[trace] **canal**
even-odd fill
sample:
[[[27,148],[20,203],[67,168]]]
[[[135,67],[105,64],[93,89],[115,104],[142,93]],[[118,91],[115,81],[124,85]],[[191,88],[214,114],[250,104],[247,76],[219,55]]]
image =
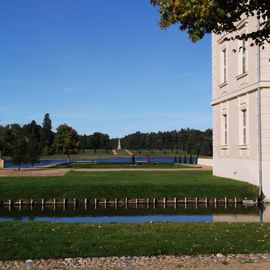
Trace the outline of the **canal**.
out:
[[[31,222],[29,221],[42,222],[57,222],[100,223],[129,223],[152,222],[270,222],[270,206],[268,205],[259,207],[257,206],[245,206],[241,205],[235,206],[220,206],[216,207],[212,206],[197,206],[197,207],[190,205],[191,206],[163,207],[152,208],[140,207],[127,207],[123,206],[119,207],[98,208],[94,209],[93,207],[75,207],[70,206],[66,207],[53,206],[45,207],[4,207],[0,209],[0,222],[10,221]]]

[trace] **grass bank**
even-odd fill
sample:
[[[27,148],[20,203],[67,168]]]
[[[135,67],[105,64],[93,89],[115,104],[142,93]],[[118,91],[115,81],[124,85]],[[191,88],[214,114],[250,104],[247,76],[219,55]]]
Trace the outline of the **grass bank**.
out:
[[[130,156],[126,151],[122,150],[116,150],[117,152],[117,156],[112,155],[112,150],[98,149],[95,151],[92,149],[87,149],[83,152],[81,152],[76,154],[72,154],[70,155],[70,159],[94,159],[103,158],[124,157],[130,157]],[[156,149],[150,150],[145,150],[141,149],[143,150],[131,150],[129,151],[133,153],[138,157],[147,157],[145,156],[149,155],[152,157],[172,157],[181,155],[182,156],[187,155],[188,158],[189,156],[190,155],[183,151],[179,150],[172,150],[168,149],[160,150]],[[55,155],[42,156],[42,158],[40,159],[51,160],[55,159],[66,160],[68,155],[53,154]]]
[[[170,198],[179,197],[177,198],[190,197],[206,197],[210,198],[221,197],[235,197],[242,198],[247,197],[252,199],[256,198],[258,192],[258,188],[252,185],[242,182],[213,176],[211,171],[174,171],[152,172],[136,171],[126,172],[79,172],[71,171],[64,176],[52,177],[0,177],[0,200],[16,199],[45,198],[43,199],[64,198],[103,198],[113,199],[116,198],[122,199],[126,197],[131,198],[161,198],[165,197]]]
[[[182,156],[186,155],[189,156],[189,155],[187,152],[180,150],[162,149],[164,150],[154,149],[149,149],[151,150],[143,149],[137,150],[133,149],[129,150],[134,153],[137,156],[141,156],[145,157],[145,156],[149,155],[152,157],[167,157]]]
[[[16,222],[12,223],[0,223],[0,260],[39,258],[55,258],[105,256],[135,256],[142,255],[146,256],[163,254],[170,255],[174,255],[187,254],[191,255],[213,253],[258,253],[270,251],[270,224],[250,223],[173,223],[112,224],[83,224],[23,223]]]

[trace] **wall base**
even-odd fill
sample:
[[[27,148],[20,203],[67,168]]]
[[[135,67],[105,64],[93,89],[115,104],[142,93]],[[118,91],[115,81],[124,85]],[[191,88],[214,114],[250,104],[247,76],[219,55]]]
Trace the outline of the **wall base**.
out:
[[[0,169],[3,169],[5,165],[5,160],[0,158]]]
[[[217,158],[213,158],[213,174],[216,176],[224,177],[233,179],[247,182],[254,185],[259,186],[258,168],[258,164],[257,160],[247,160],[235,159]],[[263,184],[263,192],[267,201],[270,201],[270,161],[265,161],[261,164],[263,164],[263,178],[262,176]]]

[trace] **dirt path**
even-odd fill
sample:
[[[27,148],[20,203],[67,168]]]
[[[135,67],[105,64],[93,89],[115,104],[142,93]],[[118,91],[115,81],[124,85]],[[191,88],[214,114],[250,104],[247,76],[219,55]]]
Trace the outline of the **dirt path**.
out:
[[[194,167],[195,168],[102,168],[82,169],[73,169],[73,171],[91,171],[96,172],[101,171],[110,172],[129,171],[141,171],[145,172],[150,171],[148,172],[157,171],[161,171],[159,172],[166,171],[164,172],[169,171],[208,171],[212,170],[212,168],[206,167],[202,167],[198,168]]]
[[[159,264],[153,263],[153,264],[141,267],[141,266],[128,267],[118,268],[112,268],[115,270],[169,270],[189,269],[208,270],[269,270],[270,268],[270,263],[246,263],[236,262],[234,263],[227,264],[219,263],[210,263],[205,265],[200,263],[194,264],[168,263],[170,264],[163,265],[165,264]],[[106,268],[103,270],[109,269],[113,269],[111,268]],[[88,269],[93,269],[91,268],[85,268],[85,270]]]
[[[62,176],[66,174],[66,173],[70,171],[89,172],[110,172],[131,171],[143,171],[145,172],[160,171],[160,172],[165,171],[207,171],[211,170],[211,167],[201,166],[203,167],[197,168],[199,167],[189,168],[94,168],[86,169],[88,168],[83,169],[57,168],[42,168],[20,169],[22,170],[14,169],[0,169],[0,177],[9,176]]]
[[[220,263],[211,263],[205,264],[199,263],[191,264],[171,263],[165,264],[167,265],[157,263],[153,263],[146,266],[135,266],[131,267],[113,268],[115,270],[172,270],[187,269],[210,270],[269,270],[270,268],[270,263],[247,263],[236,262],[228,264]],[[111,268],[104,268],[104,270],[113,269]],[[85,268],[85,270],[88,269],[93,269],[91,268]]]
[[[268,254],[229,255],[225,256],[221,254],[190,256],[172,256],[136,257],[112,257],[90,258],[70,258],[54,260],[38,260],[14,261],[0,262],[0,269],[45,269],[50,270],[54,269],[65,270],[70,269],[91,270],[113,270],[167,270],[190,269],[213,270],[259,270],[270,270],[270,255]]]
[[[20,169],[22,170],[14,169],[0,169],[0,177],[7,176],[62,176],[66,174],[70,169],[63,168],[59,169],[47,168],[34,168],[32,169]]]
[[[127,149],[123,150],[130,156],[133,156],[134,154],[134,153]]]
[[[113,149],[112,152],[113,156],[117,156],[118,154],[116,149]]]

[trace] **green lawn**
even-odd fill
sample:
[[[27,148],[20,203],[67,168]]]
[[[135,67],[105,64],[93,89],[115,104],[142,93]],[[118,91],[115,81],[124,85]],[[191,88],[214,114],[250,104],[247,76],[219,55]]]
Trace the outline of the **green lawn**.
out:
[[[152,157],[172,157],[181,155],[182,156],[187,155],[188,158],[189,156],[190,155],[186,153],[181,150],[173,150],[167,149],[161,150],[155,149],[149,150],[144,149],[140,150],[129,150],[134,153],[136,157],[147,157],[145,156],[149,155]],[[112,150],[98,149],[97,148],[96,152],[92,149],[86,149],[84,153],[80,152],[82,153],[74,154],[70,155],[70,159],[92,159],[105,158],[109,158],[116,157],[112,154]],[[63,160],[67,159],[67,155],[61,155],[53,154],[55,155],[43,156],[42,155],[41,159],[46,160],[55,160],[59,159]],[[117,150],[117,157],[131,157],[123,150]]]
[[[120,150],[116,149],[117,155],[117,157],[130,157],[130,155],[123,149]]]
[[[185,151],[180,150],[162,149],[164,150],[154,149],[149,150],[145,149],[135,150],[134,149],[129,151],[134,152],[136,156],[140,156],[145,157],[148,155],[149,155],[152,157],[172,157],[181,155],[182,156],[186,155],[189,156]]]
[[[250,223],[152,223],[130,224],[103,224],[31,223],[10,222],[8,223],[0,223],[0,260],[48,258],[55,258],[105,256],[135,256],[142,255],[147,256],[164,254],[165,255],[174,255],[187,254],[191,255],[213,253],[261,253],[270,251],[270,224]]]
[[[126,197],[131,198],[161,198],[165,197],[170,198],[179,197],[177,198],[190,197],[206,197],[211,198],[218,197],[222,198],[227,197],[235,197],[242,198],[247,197],[251,199],[255,199],[258,193],[258,188],[252,185],[243,182],[216,177],[209,171],[180,171],[146,172],[139,171],[121,172],[77,172],[71,171],[64,176],[56,177],[0,177],[0,200],[15,199],[26,199],[35,198],[39,199],[43,198],[48,199],[65,197],[71,199],[76,198],[80,199],[87,198],[105,198],[112,199],[117,198],[121,199]]]

